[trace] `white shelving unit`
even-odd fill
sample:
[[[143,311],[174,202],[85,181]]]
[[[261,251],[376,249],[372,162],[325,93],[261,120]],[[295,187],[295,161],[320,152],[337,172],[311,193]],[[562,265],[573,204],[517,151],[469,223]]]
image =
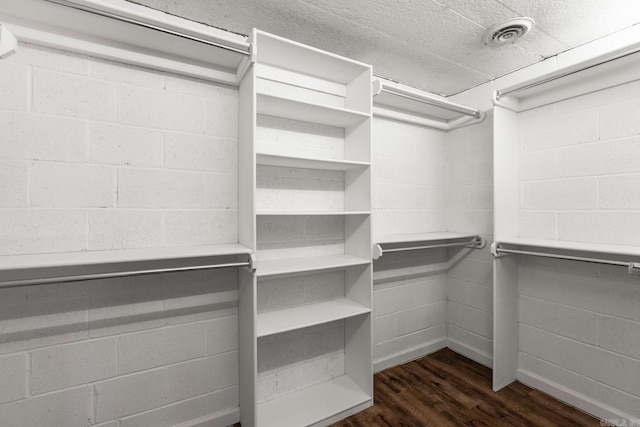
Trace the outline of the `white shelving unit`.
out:
[[[373,391],[371,310],[372,302],[371,227],[371,67],[366,65],[259,31],[254,30],[251,37],[256,54],[255,61],[247,70],[240,84],[239,223],[240,242],[254,250],[257,258],[255,275],[241,272],[240,295],[240,403],[242,424],[248,426],[293,426],[326,425],[373,405]],[[341,322],[344,370],[323,381],[311,380],[288,391],[259,398],[259,389],[262,339],[276,339],[284,333],[305,334],[308,328],[317,328]],[[326,172],[342,174],[344,187],[338,205],[317,205],[305,210],[304,205],[263,207],[259,202],[260,178],[257,170],[266,167],[297,172],[286,174],[289,182],[302,174],[307,184]],[[282,145],[277,152],[264,150],[259,140],[258,115],[264,115],[305,125],[339,128],[344,135],[341,152],[333,156],[324,157],[298,150],[295,154]],[[332,248],[343,248],[341,252],[300,257],[297,245],[314,245],[313,239],[298,240],[287,249],[287,241],[279,242],[288,250],[266,257],[264,243],[265,221],[289,221],[331,221],[333,234],[341,233],[340,244]],[[295,305],[270,306],[269,311],[261,310],[260,287],[286,280],[303,289],[308,276],[337,274],[344,279],[344,295],[328,299],[318,299]],[[278,190],[278,180],[269,183],[269,189]],[[288,234],[287,222],[283,222],[282,234]],[[314,198],[312,189],[297,189],[310,194]],[[306,335],[300,342],[313,339],[312,335]]]

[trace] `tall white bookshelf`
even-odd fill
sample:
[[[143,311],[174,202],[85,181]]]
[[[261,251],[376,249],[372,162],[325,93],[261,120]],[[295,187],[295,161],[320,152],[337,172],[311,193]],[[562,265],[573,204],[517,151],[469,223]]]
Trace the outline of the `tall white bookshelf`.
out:
[[[240,82],[239,227],[240,243],[252,249],[257,258],[255,274],[241,272],[240,297],[240,411],[243,426],[292,426],[327,425],[373,405],[372,341],[371,168],[372,73],[369,66],[254,29],[251,39],[255,57]],[[321,353],[330,342],[331,354]]]

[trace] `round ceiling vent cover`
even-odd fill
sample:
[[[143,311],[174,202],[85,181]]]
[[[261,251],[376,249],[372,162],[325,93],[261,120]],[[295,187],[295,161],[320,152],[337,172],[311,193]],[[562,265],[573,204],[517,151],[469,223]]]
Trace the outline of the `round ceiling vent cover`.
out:
[[[485,31],[482,38],[484,44],[491,46],[497,46],[512,43],[524,36],[527,33],[534,27],[535,23],[533,19],[526,17],[516,17],[494,25]]]

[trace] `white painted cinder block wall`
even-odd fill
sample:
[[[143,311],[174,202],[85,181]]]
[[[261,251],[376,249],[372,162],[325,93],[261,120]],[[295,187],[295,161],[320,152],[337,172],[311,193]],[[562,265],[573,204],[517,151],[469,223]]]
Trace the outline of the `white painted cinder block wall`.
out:
[[[1,255],[237,242],[237,89],[22,44],[19,53],[0,62],[0,251]],[[179,273],[0,290],[0,423],[4,426],[171,426],[206,417],[230,413],[229,424],[237,418],[238,396],[237,315],[238,272],[231,270]]]
[[[373,237],[384,235],[446,231],[445,211],[447,186],[447,138],[445,132],[374,117],[373,136]],[[436,249],[386,254],[374,262],[374,318],[373,322],[374,368],[379,370],[405,362],[446,346],[447,276],[446,276],[448,256],[446,250]]]
[[[637,245],[640,240],[640,127],[637,117],[640,106],[640,82],[636,81],[535,109],[520,114],[522,130],[520,160],[521,213],[519,232],[520,236],[579,242]],[[635,418],[640,416],[640,278],[628,275],[625,267],[606,266],[566,261],[542,260],[521,257],[519,269],[519,291],[520,349],[519,368]]]

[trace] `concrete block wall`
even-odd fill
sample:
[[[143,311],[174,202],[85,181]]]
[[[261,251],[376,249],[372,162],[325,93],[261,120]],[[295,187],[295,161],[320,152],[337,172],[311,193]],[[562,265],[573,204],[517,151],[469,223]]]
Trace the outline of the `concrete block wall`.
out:
[[[264,402],[295,391],[339,377],[345,373],[345,325],[343,320],[308,328],[261,338],[258,341],[258,402]]]
[[[344,374],[345,337],[344,332],[344,320],[262,338],[258,342],[258,402],[270,400],[285,394],[323,382]],[[345,271],[317,273],[262,280],[258,280],[257,295],[257,312],[264,312],[341,298],[345,296]]]
[[[520,162],[521,207],[519,229],[520,236],[555,240],[626,245],[636,245],[640,239],[640,197],[637,190],[640,179],[640,131],[636,118],[640,102],[640,82],[637,81],[535,109],[520,114],[522,132]]]
[[[609,266],[568,261],[521,257],[519,264],[519,369],[565,389],[583,399],[592,400],[621,414],[627,414],[627,419],[640,418],[640,309],[637,303],[640,299],[639,279],[635,276],[629,276],[624,267]]]
[[[445,213],[447,184],[446,133],[441,131],[385,119],[373,118],[373,161],[372,170],[373,192],[373,237],[384,235],[446,231]],[[429,250],[386,254],[374,262],[374,307],[373,316],[374,369],[379,370],[402,363],[444,347],[446,338],[445,326],[447,305],[446,286],[447,252],[443,250]]]
[[[204,417],[215,418],[238,410],[237,270],[227,269],[207,272],[174,273],[133,278],[111,279],[1,290],[0,307],[0,373],[4,381],[0,398],[0,417],[3,425],[20,427],[113,425],[118,426],[172,426]]]
[[[487,246],[481,250],[474,249],[450,250],[452,263],[447,275],[448,296],[447,331],[449,347],[485,365],[491,365],[492,355],[493,309],[493,262],[489,249],[493,236],[493,142],[492,117],[490,112],[484,122],[450,131],[447,136],[447,158],[449,166],[448,185],[448,195],[446,207],[448,222],[448,230],[481,234],[487,241]]]
[[[336,127],[293,120],[284,118],[265,115],[257,115],[256,148],[257,153],[306,157],[314,157],[333,160],[344,159],[344,129]],[[311,99],[318,103],[323,102],[323,98],[319,97],[320,93],[314,91]]]
[[[27,45],[21,45],[20,53],[0,62],[3,84],[8,85],[0,105],[0,126],[3,136],[0,152],[0,250],[2,255],[224,243],[237,242],[237,93],[236,89]]]
[[[628,245],[636,245],[640,239],[640,215],[637,186],[640,179],[640,130],[636,120],[640,99],[640,82],[636,81],[545,106],[520,114],[522,133],[520,161],[521,214],[519,228],[522,237],[568,241]],[[640,355],[637,350],[640,315],[637,303],[640,297],[640,279],[627,274],[626,268],[557,260],[548,260],[520,257],[519,274],[519,370],[535,375],[556,389],[562,388],[583,401],[595,401],[599,407],[630,418],[640,418]]]
[[[0,62],[0,130],[0,255],[237,242],[237,89],[23,44],[18,54]],[[174,426],[198,419],[230,424],[238,419],[238,346],[237,342],[238,272],[233,269],[57,284],[0,290],[0,425],[22,427],[96,426],[108,427]]]
[[[447,227],[445,208],[447,196],[447,151],[446,132],[375,117],[373,121],[373,163],[372,172],[373,194],[373,236],[444,231]]]
[[[332,171],[264,166],[258,165],[256,173],[256,208],[262,210],[298,210],[343,211],[345,203],[345,174],[341,171]]]

